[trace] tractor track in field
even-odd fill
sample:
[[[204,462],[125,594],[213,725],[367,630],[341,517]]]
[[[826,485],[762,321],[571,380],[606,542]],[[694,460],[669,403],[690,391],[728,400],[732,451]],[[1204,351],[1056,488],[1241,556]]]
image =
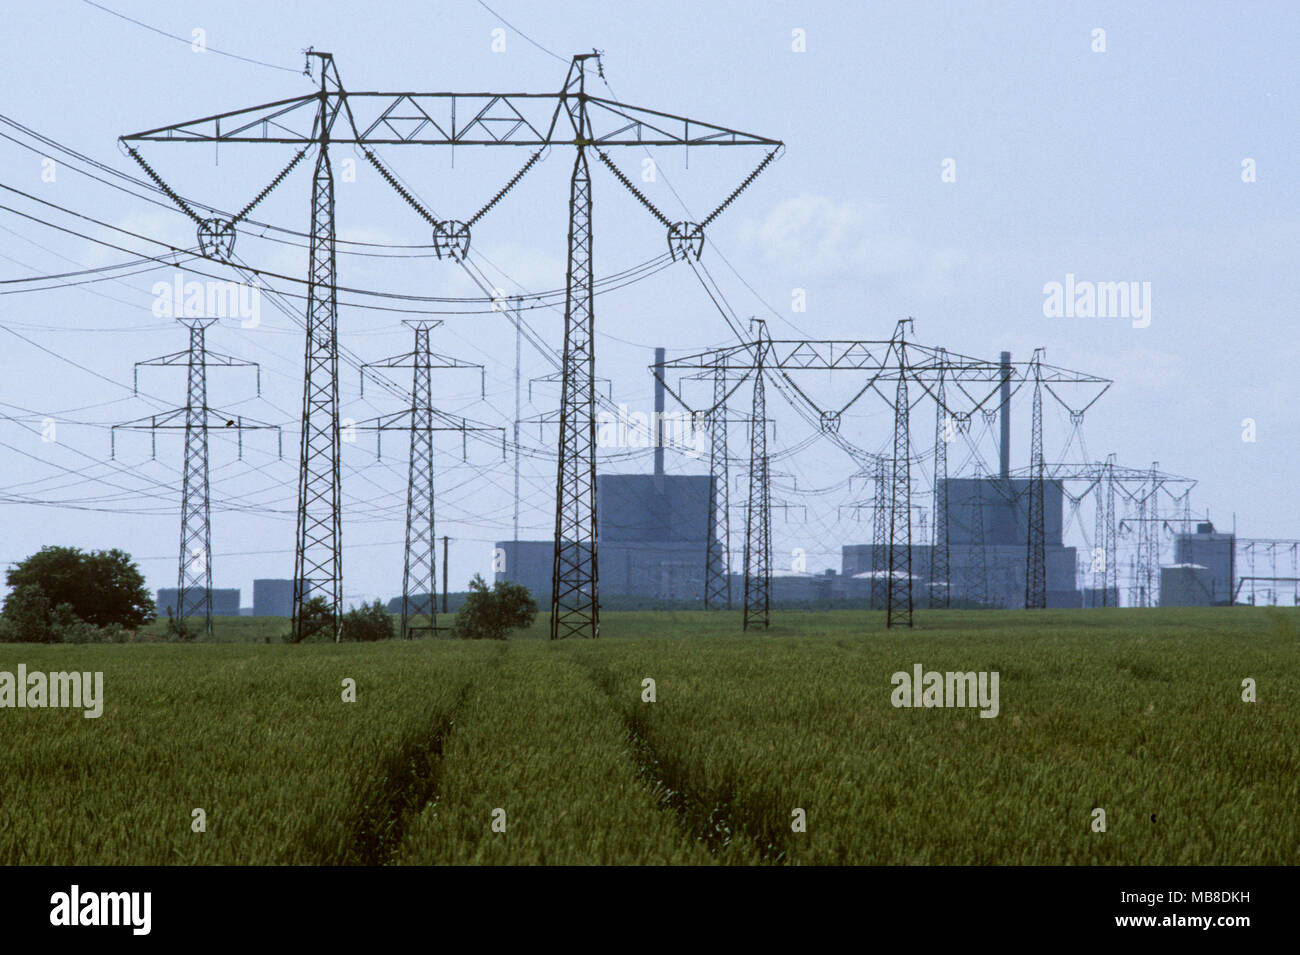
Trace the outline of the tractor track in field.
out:
[[[620,694],[615,675],[594,661],[582,660],[582,664],[599,690],[603,692],[624,724],[638,775],[652,795],[659,810],[673,812],[683,833],[693,841],[700,843],[715,857],[725,855],[735,846],[751,850],[762,864],[786,865],[785,833],[779,831],[753,831],[747,826],[743,807],[736,806],[733,795],[728,792],[701,791],[693,787],[684,767],[656,747],[652,739],[646,716],[641,709],[620,705]],[[737,857],[736,862],[747,862],[752,860]]]
[[[461,686],[452,705],[438,715],[429,732],[408,740],[399,751],[382,762],[374,785],[368,790],[354,819],[352,841],[337,864],[373,866],[390,864],[396,857],[404,836],[408,822],[438,800],[445,743],[452,732],[474,686],[474,681],[470,680]],[[488,664],[488,676],[502,665],[502,653],[497,653]]]

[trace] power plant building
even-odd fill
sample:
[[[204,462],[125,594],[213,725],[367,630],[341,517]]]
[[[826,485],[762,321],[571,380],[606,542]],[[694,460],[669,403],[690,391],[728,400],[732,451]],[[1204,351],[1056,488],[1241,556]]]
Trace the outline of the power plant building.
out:
[[[239,588],[229,589],[214,589],[210,591],[212,606],[212,615],[217,616],[240,616],[240,592]],[[178,588],[160,588],[157,593],[157,609],[160,617],[174,616],[177,612]],[[202,587],[195,590],[201,591]]]

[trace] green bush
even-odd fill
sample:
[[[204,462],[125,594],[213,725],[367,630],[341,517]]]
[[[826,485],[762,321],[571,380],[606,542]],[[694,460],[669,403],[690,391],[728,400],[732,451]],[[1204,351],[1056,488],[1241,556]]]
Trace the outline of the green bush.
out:
[[[50,643],[59,641],[52,624],[52,609],[50,601],[39,584],[30,583],[16,586],[6,598],[0,620],[0,638],[8,642]]]
[[[57,643],[80,644],[114,642],[126,642],[129,631],[119,623],[113,622],[100,626],[85,621],[75,613],[71,604],[64,602],[52,607],[42,588],[36,584],[23,584],[12,591],[6,600],[0,620],[0,642]]]
[[[300,613],[300,627],[291,630],[283,638],[285,642],[292,643],[334,639],[333,627],[334,623],[332,607],[324,597],[318,596],[310,599],[303,604]]]
[[[452,636],[461,639],[505,639],[509,630],[531,626],[536,617],[539,608],[530,592],[522,585],[498,580],[490,590],[480,575],[476,574],[470,585],[470,589],[464,604],[457,613],[452,629]]]
[[[374,641],[391,639],[396,635],[392,617],[387,611],[381,601],[376,600],[372,604],[350,609],[344,616],[342,622],[342,639],[352,641]]]

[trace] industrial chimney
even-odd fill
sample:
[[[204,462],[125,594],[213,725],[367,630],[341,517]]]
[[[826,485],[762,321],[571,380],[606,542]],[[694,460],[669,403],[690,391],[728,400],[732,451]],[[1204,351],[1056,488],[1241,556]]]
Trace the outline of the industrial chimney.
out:
[[[1003,480],[1009,479],[1010,465],[1010,437],[1011,433],[1010,418],[1011,378],[1012,374],[1010,351],[1002,351],[1001,357],[1000,412],[1000,475]]]

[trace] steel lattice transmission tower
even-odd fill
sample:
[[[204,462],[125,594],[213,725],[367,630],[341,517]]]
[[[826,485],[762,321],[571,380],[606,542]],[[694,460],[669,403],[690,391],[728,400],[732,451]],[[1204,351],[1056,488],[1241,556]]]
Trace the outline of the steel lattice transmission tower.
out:
[[[767,420],[766,415],[764,373],[764,323],[756,320],[757,332],[751,420],[751,441],[746,512],[744,631],[756,626],[765,630],[769,627],[772,557],[772,542],[769,464],[766,437]]]
[[[333,175],[328,153],[328,132],[331,125],[322,118],[319,149],[312,185],[312,216],[298,493],[297,542],[295,553],[293,612],[294,640],[304,638],[302,608],[312,597],[323,596],[331,609],[336,642],[341,637],[342,589],[342,510],[340,468],[341,442],[339,410],[334,195]],[[324,113],[326,70],[321,68],[322,109]]]
[[[573,116],[578,147],[570,183],[568,257],[556,493],[555,544],[552,583],[551,639],[599,635],[598,577],[596,523],[594,298],[592,264],[592,203],[590,173],[583,143],[590,140],[590,129],[581,107]],[[576,82],[578,95],[583,91],[584,74],[580,66],[569,83]]]
[[[910,410],[908,391],[908,369],[905,338],[905,330],[911,319],[898,322],[894,343],[898,371],[894,405],[894,432],[890,487],[890,522],[888,574],[887,628],[900,623],[910,628],[913,624],[910,482],[910,439],[909,432]]]
[[[1111,452],[1101,467],[1101,471],[1094,489],[1096,509],[1093,585],[1094,591],[1094,602],[1104,607],[1112,605],[1112,593],[1118,599],[1117,578],[1115,491],[1115,455]]]
[[[373,369],[412,368],[412,384],[409,407],[403,411],[366,420],[356,426],[358,430],[377,431],[377,442],[382,442],[383,431],[409,431],[409,455],[403,575],[401,638],[408,639],[419,634],[436,632],[436,601],[437,593],[433,435],[437,431],[459,431],[463,442],[468,431],[502,431],[504,456],[504,428],[474,425],[435,410],[432,399],[432,369],[479,369],[482,391],[485,387],[484,366],[433,353],[430,346],[430,331],[443,323],[439,320],[421,319],[403,321],[415,333],[412,352],[363,365],[361,394],[364,398],[365,371]]]
[[[707,417],[710,433],[710,476],[709,525],[707,543],[704,604],[706,609],[724,606],[730,611],[732,604],[730,561],[730,526],[727,409],[727,379],[725,361],[719,361],[712,371],[713,387],[713,406]]]
[[[945,367],[940,365],[936,391],[936,417],[934,446],[932,543],[929,588],[929,604],[931,608],[949,606],[951,590],[950,581],[950,557],[948,519],[947,445],[955,436],[956,421],[947,410],[944,377]],[[938,587],[943,587],[942,599],[936,599]]]
[[[203,617],[205,633],[211,634],[212,622],[211,534],[208,455],[205,327],[211,320],[188,321],[189,339],[185,420],[185,437],[177,603],[176,610],[178,622],[198,615]]]
[[[1041,609],[1046,607],[1045,521],[1044,492],[1044,453],[1043,448],[1041,360],[1043,349],[1035,349],[1031,367],[1034,384],[1033,393],[1030,472],[1028,490],[1028,524],[1027,529],[1028,545],[1026,576],[1026,609]]]
[[[207,396],[207,367],[258,367],[255,363],[211,352],[206,349],[206,329],[215,322],[215,318],[183,317],[178,319],[188,330],[188,348],[184,351],[135,363],[136,372],[140,366],[165,367],[185,366],[187,370],[186,402],[182,408],[113,426],[112,453],[115,457],[115,435],[117,430],[184,430],[178,579],[175,618],[178,625],[189,619],[202,618],[204,633],[212,634],[212,568],[208,430],[235,431],[239,441],[239,454],[242,459],[242,432],[246,430],[279,430],[279,427],[231,415],[209,406]]]

